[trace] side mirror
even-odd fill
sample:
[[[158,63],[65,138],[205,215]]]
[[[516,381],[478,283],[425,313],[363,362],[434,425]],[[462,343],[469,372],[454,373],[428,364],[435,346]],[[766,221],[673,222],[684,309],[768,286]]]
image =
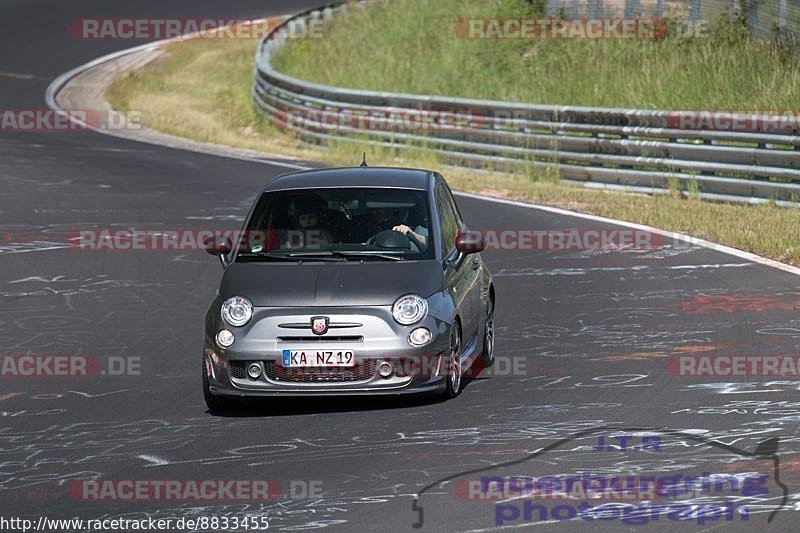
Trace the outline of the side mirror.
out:
[[[483,251],[486,245],[481,232],[477,231],[465,230],[457,233],[455,239],[455,246],[458,251],[463,254],[468,254],[477,253]]]
[[[214,237],[209,237],[203,241],[204,247],[207,253],[211,255],[218,256],[224,268],[228,264],[226,256],[231,252],[232,248],[231,240],[228,237],[216,236]]]
[[[230,252],[232,248],[232,244],[229,238],[219,236],[217,237],[209,237],[204,240],[203,243],[206,252],[212,255],[226,254]]]

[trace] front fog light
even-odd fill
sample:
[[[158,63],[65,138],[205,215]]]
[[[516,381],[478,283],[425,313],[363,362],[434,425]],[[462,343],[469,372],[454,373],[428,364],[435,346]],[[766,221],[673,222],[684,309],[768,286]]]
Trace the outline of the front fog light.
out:
[[[247,367],[247,372],[249,377],[254,380],[259,378],[262,372],[260,363],[252,363]]]
[[[223,328],[216,336],[216,341],[218,345],[224,348],[230,347],[234,342],[235,338],[232,332],[231,332]]]
[[[381,361],[378,365],[377,369],[379,374],[382,378],[386,378],[390,377],[393,371],[392,365],[386,361]]]
[[[409,335],[408,339],[410,344],[414,346],[423,346],[429,343],[432,337],[431,331],[424,327],[420,327],[413,330]]]

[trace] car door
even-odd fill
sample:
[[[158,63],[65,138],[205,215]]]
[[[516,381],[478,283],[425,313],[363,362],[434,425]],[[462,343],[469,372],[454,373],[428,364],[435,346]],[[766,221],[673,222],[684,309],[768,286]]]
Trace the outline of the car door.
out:
[[[449,188],[442,180],[437,186],[435,193],[435,199],[440,219],[440,237],[443,247],[443,256],[449,264],[446,275],[446,281],[449,291],[457,305],[462,323],[462,348],[466,345],[475,335],[480,324],[481,316],[479,312],[480,304],[480,260],[477,254],[464,255],[455,248],[455,238],[458,232],[465,229],[458,210]]]
[[[484,315],[481,299],[483,293],[482,260],[480,253],[475,253],[467,256],[462,260],[469,266],[467,272],[468,284],[466,301],[469,303],[471,320],[474,321],[474,331],[477,336],[477,340],[481,342],[483,333],[482,327],[482,323]],[[464,221],[454,197],[448,186],[444,183],[446,193],[453,207],[460,233],[468,229]]]

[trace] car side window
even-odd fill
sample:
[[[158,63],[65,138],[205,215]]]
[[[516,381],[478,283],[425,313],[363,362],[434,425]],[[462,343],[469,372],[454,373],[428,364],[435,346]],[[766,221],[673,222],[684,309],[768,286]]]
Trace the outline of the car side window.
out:
[[[440,219],[441,241],[443,243],[444,255],[449,256],[452,252],[455,246],[455,236],[459,229],[458,217],[448,191],[441,183],[436,189],[435,200]]]
[[[450,203],[456,219],[457,225],[459,229],[463,229],[464,227],[463,219],[457,204],[453,196],[451,191],[447,185],[443,184],[442,186],[445,192],[445,195]]]

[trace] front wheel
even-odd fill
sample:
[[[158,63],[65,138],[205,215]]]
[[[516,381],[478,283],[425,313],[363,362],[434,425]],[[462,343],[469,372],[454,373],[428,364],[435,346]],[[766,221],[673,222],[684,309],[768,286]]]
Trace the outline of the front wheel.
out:
[[[446,384],[445,389],[442,394],[444,398],[449,399],[456,397],[461,391],[462,377],[461,348],[461,337],[459,325],[456,321],[452,327],[451,332]]]
[[[483,350],[481,355],[483,367],[491,367],[494,363],[495,358],[494,353],[495,334],[493,317],[494,311],[494,301],[491,297],[487,305],[485,320],[484,337]]]

